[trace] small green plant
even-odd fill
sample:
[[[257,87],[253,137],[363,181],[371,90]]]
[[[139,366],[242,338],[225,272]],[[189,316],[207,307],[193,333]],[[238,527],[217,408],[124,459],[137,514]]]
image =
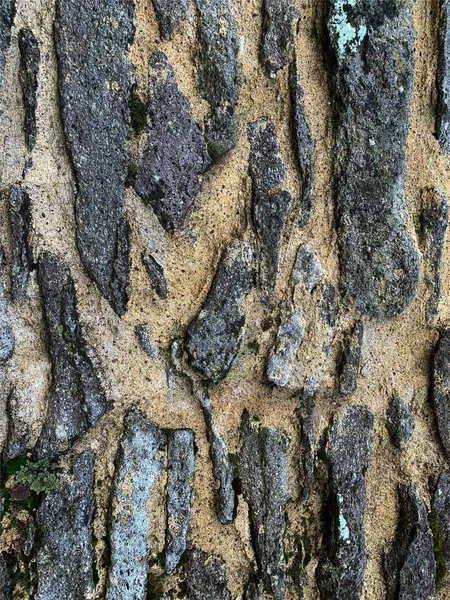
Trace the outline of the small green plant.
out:
[[[131,126],[135,135],[139,135],[144,129],[146,125],[147,119],[147,112],[146,105],[141,99],[137,93],[133,92],[130,103],[130,116]]]
[[[58,488],[60,484],[60,480],[55,474],[50,471],[50,463],[48,459],[44,458],[36,462],[28,461],[23,465],[19,469],[14,476],[14,481],[16,485],[22,485],[28,488],[33,492],[38,494],[51,491]]]
[[[433,535],[434,545],[434,550],[436,565],[436,587],[439,588],[447,574],[447,567],[440,528],[436,512],[433,508],[428,516],[430,527]]]
[[[257,354],[259,353],[260,346],[257,340],[255,339],[248,343],[248,348],[253,351]]]

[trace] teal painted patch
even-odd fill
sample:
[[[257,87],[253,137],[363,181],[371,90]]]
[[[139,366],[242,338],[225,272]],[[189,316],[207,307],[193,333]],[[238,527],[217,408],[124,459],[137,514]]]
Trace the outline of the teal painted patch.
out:
[[[367,28],[364,24],[356,28],[348,21],[348,10],[356,5],[357,0],[336,0],[334,7],[334,14],[329,22],[331,31],[333,32],[337,39],[339,57],[342,58],[345,54],[347,50],[354,52],[360,44],[367,33]]]

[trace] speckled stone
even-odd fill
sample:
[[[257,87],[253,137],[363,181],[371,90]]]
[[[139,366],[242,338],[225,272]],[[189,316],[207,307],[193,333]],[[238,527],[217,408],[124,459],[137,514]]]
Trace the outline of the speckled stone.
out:
[[[37,130],[36,123],[37,96],[38,86],[38,76],[41,57],[38,42],[32,31],[25,28],[20,30],[19,35],[20,65],[19,78],[22,90],[25,113],[24,125],[25,139],[28,151],[32,151],[36,142],[36,134]]]
[[[224,563],[220,557],[210,554],[194,548],[190,550],[186,570],[186,578],[188,590],[188,600],[231,600],[232,596],[227,586],[226,572]]]
[[[438,25],[439,38],[437,76],[437,84],[438,98],[436,110],[436,135],[441,147],[442,151],[446,153],[450,152],[450,0],[439,0],[439,27]]]
[[[152,0],[159,28],[161,38],[164,40],[171,39],[180,23],[185,18],[189,5],[188,0]]]
[[[274,77],[277,71],[283,68],[288,63],[293,47],[295,39],[295,30],[299,15],[295,0],[264,0],[262,4],[263,27],[261,49],[261,61],[266,74],[271,77]]]
[[[431,397],[435,415],[437,428],[447,459],[450,460],[450,329],[443,329],[435,348],[433,361]]]
[[[5,55],[11,40],[11,31],[15,15],[16,4],[15,0],[0,0],[0,89],[3,84],[3,76],[5,61]]]
[[[29,237],[31,226],[31,203],[30,198],[26,190],[21,185],[13,185],[9,195],[9,215],[11,234],[11,292],[12,300],[16,302],[25,296],[29,276],[33,266],[32,254],[29,242]]]
[[[364,330],[363,326],[363,322],[359,320],[353,325],[352,329],[348,332],[344,339],[342,347],[342,357],[341,370],[339,376],[339,390],[342,395],[350,395],[356,391],[358,383],[362,343]]]

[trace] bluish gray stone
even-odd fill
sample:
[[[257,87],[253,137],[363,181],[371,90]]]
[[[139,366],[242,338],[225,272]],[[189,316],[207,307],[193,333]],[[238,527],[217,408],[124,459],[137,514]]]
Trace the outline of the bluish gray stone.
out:
[[[262,117],[248,126],[248,137],[250,144],[249,167],[252,183],[252,215],[259,245],[259,270],[261,286],[265,300],[271,301],[273,297],[279,265],[279,254],[287,215],[291,200],[291,195],[284,187],[286,183],[286,171],[277,140],[275,128],[269,117]]]
[[[153,4],[155,11],[159,27],[160,35],[163,40],[171,39],[173,36],[181,20],[185,18],[189,5],[188,0],[153,0]]]
[[[440,535],[442,542],[442,551],[447,564],[447,568],[450,568],[450,473],[443,473],[439,478],[434,494],[432,507],[436,517]]]
[[[192,430],[186,429],[171,431],[168,435],[168,456],[167,469],[168,473],[167,490],[167,514],[165,560],[165,568],[167,573],[171,573],[177,566],[186,548],[189,522],[191,513],[191,501],[194,479],[195,467],[194,444],[194,435]]]
[[[188,100],[179,89],[174,72],[164,53],[157,51],[152,54],[149,61],[149,87],[148,114],[151,126],[139,160],[138,170],[134,186],[136,191],[153,209],[163,227],[170,231],[183,225],[188,212],[201,190],[201,176],[210,165],[210,158],[198,124],[192,119]]]
[[[129,266],[128,251],[128,225],[122,216],[125,184],[128,162],[127,140],[129,132],[129,111],[132,83],[132,68],[128,60],[128,50],[134,35],[134,2],[130,0],[58,0],[56,4],[55,39],[59,73],[59,87],[63,125],[69,152],[74,166],[77,186],[76,208],[77,242],[83,264],[103,295],[120,316],[126,311]]]
[[[0,89],[3,84],[3,77],[5,61],[5,54],[10,44],[11,38],[11,31],[15,15],[16,4],[15,0],[0,0]]]
[[[337,229],[343,288],[347,299],[353,300],[360,312],[373,317],[393,317],[405,310],[415,296],[419,273],[419,257],[415,242],[407,229],[407,212],[404,187],[409,110],[414,78],[414,50],[415,36],[411,0],[382,0],[375,3],[370,0],[346,3],[341,0],[331,0],[327,3],[328,9],[327,21],[332,59],[331,72],[335,127],[335,196]]]
[[[94,509],[94,454],[87,450],[76,458],[68,474],[59,488],[46,493],[37,513],[37,522],[40,534],[37,539],[36,562],[38,581],[36,600],[79,600],[93,596],[95,590],[94,579],[94,559],[92,522]]]
[[[223,254],[207,297],[198,315],[193,319],[188,327],[185,338],[185,345],[188,355],[189,364],[207,379],[215,383],[224,378],[230,369],[240,347],[245,319],[242,309],[242,302],[252,287],[254,273],[252,264],[253,260],[253,253],[248,245],[239,241],[232,244]]]
[[[12,600],[12,587],[11,580],[7,564],[4,558],[0,554],[0,600]]]
[[[87,351],[87,347],[80,328],[74,284],[70,272],[59,257],[46,253],[39,258],[38,267],[38,277],[44,312],[48,346],[52,367],[52,381],[48,401],[47,412],[38,442],[34,451],[37,457],[55,458],[65,451],[103,415],[108,407],[106,399]]]
[[[237,137],[237,127],[235,111],[239,91],[237,54],[238,50],[238,34],[231,10],[229,0],[195,0],[199,15],[198,26],[199,53],[198,58],[198,82],[200,95],[210,104],[210,110],[205,120],[205,132],[209,154],[215,161],[235,146]]]
[[[426,506],[413,485],[400,484],[398,489],[400,510],[396,535],[392,544],[385,556],[384,567],[386,586],[386,600],[428,600],[436,597],[436,588],[435,584],[436,570],[433,536],[429,526]]]
[[[276,342],[274,350],[269,359],[266,371],[267,379],[279,387],[283,387],[287,385],[290,379],[291,372],[293,368],[293,364],[296,360],[296,354],[305,334],[305,323],[301,316],[298,312],[294,311],[287,315],[278,329]]]
[[[117,459],[111,498],[109,536],[110,550],[110,566],[107,582],[106,600],[145,600],[147,596],[148,573],[149,563],[152,548],[151,515],[148,508],[152,494],[152,489],[157,483],[163,470],[167,439],[165,434],[155,426],[145,420],[139,411],[132,409],[126,415],[123,434]]]
[[[226,571],[224,563],[218,556],[212,555],[195,548],[190,550],[186,570],[186,578],[189,600],[231,600],[232,597],[227,585]]]
[[[354,324],[352,329],[348,332],[343,342],[341,371],[339,377],[339,390],[342,395],[350,395],[356,391],[358,382],[362,341],[364,332],[363,323],[360,319]]]
[[[24,129],[27,148],[30,153],[36,144],[36,113],[37,105],[38,75],[40,63],[40,52],[38,42],[31,30],[25,28],[20,30],[19,35],[20,65],[19,78],[21,85],[25,112]]]
[[[9,195],[9,214],[11,233],[11,293],[14,303],[24,297],[30,273],[33,266],[32,252],[29,243],[29,237],[31,226],[31,203],[30,198],[26,190],[19,185],[13,185]]]
[[[441,442],[447,458],[450,462],[450,329],[442,330],[434,352],[432,374],[432,384],[431,397],[436,420],[437,428]]]
[[[8,361],[13,355],[15,347],[15,340],[13,331],[10,320],[8,309],[8,303],[2,277],[3,275],[5,260],[3,249],[0,247],[0,364]]]
[[[322,267],[315,253],[305,244],[303,244],[298,249],[295,262],[291,276],[291,280],[294,285],[300,284],[305,291],[312,292],[317,287],[321,280],[322,276]]]
[[[157,346],[153,344],[152,339],[152,331],[150,326],[146,324],[141,324],[136,326],[135,331],[138,340],[142,348],[149,358],[154,358],[158,355],[158,350]]]
[[[442,150],[446,153],[450,152],[450,25],[450,0],[439,0],[439,41],[438,56],[437,79],[437,87],[438,95],[436,121],[436,135]]]
[[[410,440],[413,434],[415,427],[414,413],[410,409],[399,397],[393,396],[390,401],[386,412],[387,418],[386,426],[393,444],[398,448],[400,448]]]
[[[151,283],[152,287],[157,294],[161,299],[167,299],[167,285],[164,273],[163,267],[154,256],[150,254],[148,255],[144,254],[142,257],[142,260],[145,267]]]
[[[284,537],[286,526],[286,508],[288,496],[288,479],[287,462],[289,441],[287,435],[282,431],[262,426],[259,422],[250,419],[248,412],[244,411],[240,428],[241,448],[239,459],[239,467],[243,494],[249,506],[249,514],[252,540],[255,552],[259,578],[267,591],[276,600],[283,600],[286,589],[287,568],[284,550]]]
[[[294,45],[296,24],[299,16],[295,0],[264,0],[262,5],[263,25],[261,52],[261,61],[267,76],[274,77],[276,72],[284,67],[288,62]]]
[[[369,464],[373,422],[373,415],[364,407],[352,407],[346,409],[341,419],[334,421],[331,431],[328,448],[330,469],[329,496],[327,507],[326,524],[323,554],[316,572],[316,579],[322,598],[329,600],[356,600],[360,598],[362,584],[367,561],[364,527],[364,517],[366,505],[366,486],[365,477]]]

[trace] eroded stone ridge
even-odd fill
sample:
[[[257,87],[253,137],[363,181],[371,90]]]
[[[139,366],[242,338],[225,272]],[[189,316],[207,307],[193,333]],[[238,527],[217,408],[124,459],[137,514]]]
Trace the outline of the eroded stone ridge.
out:
[[[440,0],[439,4],[440,8],[439,23],[439,48],[438,53],[437,84],[438,94],[436,128],[437,138],[443,151],[447,153],[450,152],[450,0]]]
[[[172,38],[180,22],[185,18],[189,5],[188,0],[153,0],[153,4],[159,28],[161,38],[165,40]]]
[[[439,312],[439,304],[441,297],[441,277],[442,257],[444,240],[447,228],[449,208],[447,199],[444,193],[434,188],[425,189],[422,195],[423,203],[423,207],[421,217],[421,235],[423,247],[423,258],[424,278],[428,291],[428,297],[426,305],[425,315],[427,321],[432,323],[437,319]]]
[[[199,12],[198,33],[200,47],[198,61],[198,80],[200,95],[210,104],[210,111],[205,120],[205,132],[209,153],[214,161],[236,146],[237,128],[235,110],[239,92],[237,55],[238,49],[238,35],[235,23],[231,12],[229,0],[195,0]]]
[[[390,401],[386,412],[387,420],[386,424],[392,443],[398,448],[402,448],[411,438],[414,432],[415,424],[414,414],[405,402],[397,396],[393,396]]]
[[[11,262],[11,294],[14,302],[18,301],[25,295],[31,269],[33,265],[32,254],[28,237],[30,233],[31,225],[31,203],[30,198],[26,190],[19,185],[14,185],[11,189],[9,196],[9,215],[11,231],[11,249],[12,253]]]
[[[262,5],[263,21],[263,26],[261,50],[261,61],[266,74],[271,77],[274,77],[277,71],[284,67],[288,62],[293,48],[295,37],[295,29],[299,14],[295,0],[264,0]]]
[[[265,299],[269,301],[273,298],[274,289],[278,272],[280,248],[287,215],[290,206],[291,194],[284,188],[286,184],[286,170],[280,151],[274,126],[268,117],[262,117],[248,126],[248,137],[250,144],[249,166],[253,189],[252,213],[253,221],[259,244],[259,269],[261,286]]]
[[[152,287],[157,294],[161,299],[167,299],[167,284],[165,276],[163,267],[157,259],[153,255],[149,254],[145,254],[142,256],[142,260],[150,280]]]
[[[227,585],[226,570],[222,559],[217,556],[208,554],[198,549],[190,549],[186,572],[187,577],[188,595],[189,600],[231,600],[232,597]]]
[[[94,454],[87,450],[76,458],[67,476],[59,488],[47,493],[37,513],[37,521],[40,533],[37,541],[36,564],[38,580],[36,600],[75,600],[92,597],[95,591],[94,578],[94,559],[92,523],[94,508]]]
[[[59,86],[63,123],[67,144],[74,166],[78,190],[76,201],[77,242],[83,264],[105,297],[120,316],[126,311],[128,275],[128,225],[122,221],[122,213],[128,158],[127,146],[130,98],[132,83],[132,70],[127,57],[128,48],[134,36],[134,3],[130,0],[58,0],[56,8],[55,38],[59,72]]]
[[[334,421],[330,435],[329,446],[330,484],[326,526],[324,555],[319,564],[317,575],[317,581],[322,599],[348,599],[355,600],[359,598],[367,560],[364,527],[364,516],[366,504],[366,486],[365,477],[369,464],[373,422],[373,416],[367,409],[360,407],[351,407],[346,410],[341,419]]]
[[[276,600],[282,600],[285,594],[287,570],[284,548],[284,536],[286,525],[286,507],[288,496],[287,456],[289,443],[287,435],[283,431],[265,427],[250,418],[246,410],[243,415],[240,432],[241,438],[241,448],[239,463],[243,494],[249,505],[249,514],[252,540],[255,552],[259,577],[268,593]]]
[[[8,303],[4,286],[3,279],[5,259],[3,249],[0,247],[0,364],[4,363],[12,357],[15,347],[15,339],[13,330],[10,319],[8,307]]]
[[[3,84],[3,77],[6,51],[9,46],[11,39],[11,31],[15,14],[15,7],[16,3],[15,0],[0,0],[0,89]]]
[[[185,347],[188,354],[189,364],[194,368],[199,371],[202,376],[215,383],[224,378],[230,369],[240,347],[245,319],[242,307],[242,302],[252,287],[254,273],[252,264],[253,260],[253,254],[251,248],[245,243],[239,241],[232,244],[223,254],[207,297],[199,313],[190,324],[187,330],[185,338]]]
[[[332,0],[327,18],[328,29],[332,54],[333,93],[335,120],[335,194],[339,249],[343,284],[347,297],[353,299],[360,312],[375,317],[392,317],[399,314],[409,305],[415,294],[419,273],[419,259],[416,246],[407,228],[407,213],[404,191],[405,153],[410,101],[413,87],[415,34],[412,16],[412,2],[408,0],[384,0],[375,3],[370,0],[350,1]]]
[[[148,114],[151,125],[146,142],[139,160],[138,170],[135,182],[135,191],[152,207],[163,227],[170,231],[183,225],[189,210],[201,189],[201,176],[211,163],[208,152],[199,127],[190,114],[189,102],[179,89],[174,72],[164,53],[157,51],[152,54],[149,61],[149,87]]]
[[[361,348],[363,339],[363,321],[357,321],[351,330],[344,339],[342,351],[343,351],[341,372],[339,378],[339,392],[344,395],[349,395],[356,391],[358,382],[361,352]]]
[[[286,315],[278,329],[276,341],[274,350],[269,360],[266,373],[268,380],[281,388],[288,384],[293,369],[297,351],[304,338],[305,332],[305,323],[299,312],[293,311]]]
[[[396,535],[392,545],[386,554],[384,564],[387,600],[396,600],[400,598],[414,598],[414,600],[428,600],[436,596],[435,578],[436,574],[436,566],[432,533],[429,526],[426,506],[413,485],[400,484],[398,489],[400,510]]]
[[[433,504],[432,506],[439,529],[439,533],[442,543],[442,551],[448,567],[450,567],[450,473],[443,473],[439,478],[433,498]]]
[[[79,321],[74,284],[69,271],[61,259],[45,252],[40,258],[38,264],[38,277],[44,312],[48,345],[52,368],[52,381],[48,401],[47,412],[35,452],[38,457],[54,458],[69,448],[73,442],[101,417],[107,409],[107,402],[87,350],[87,346],[83,337]]]
[[[38,42],[32,31],[28,29],[22,29],[19,33],[20,66],[19,77],[22,90],[25,112],[24,129],[27,148],[29,152],[34,148],[36,141],[36,113],[37,105],[38,75],[40,63],[40,52]]]
[[[448,460],[450,460],[450,329],[444,329],[441,333],[435,349],[433,362],[432,381],[432,400],[438,432],[446,455]]]

